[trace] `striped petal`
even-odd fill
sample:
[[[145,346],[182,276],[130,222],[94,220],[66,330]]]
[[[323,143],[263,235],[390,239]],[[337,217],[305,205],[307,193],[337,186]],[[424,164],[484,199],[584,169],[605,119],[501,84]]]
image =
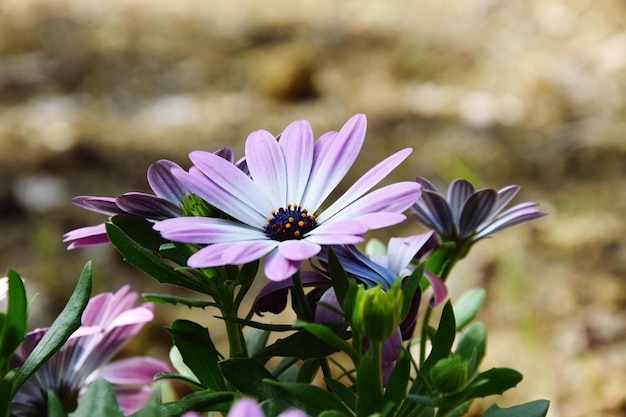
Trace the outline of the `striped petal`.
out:
[[[286,202],[293,204],[300,204],[308,183],[313,161],[314,149],[314,142],[313,133],[310,124],[306,121],[302,120],[291,123],[280,136],[279,144],[282,149],[285,158],[286,170],[288,174],[287,181],[287,197]]]
[[[197,217],[182,217],[180,218],[167,219],[155,224],[153,228],[161,233],[163,237],[169,240],[191,243],[212,244],[212,243],[229,242],[243,240],[254,240],[266,238],[265,234],[261,231],[240,223],[224,219]]]
[[[174,204],[178,204],[181,198],[187,191],[186,187],[183,186],[172,173],[172,169],[183,169],[177,164],[168,160],[160,160],[148,167],[147,178],[149,183],[156,196],[163,198]]]
[[[287,198],[287,169],[285,159],[282,149],[273,135],[263,129],[250,134],[246,142],[246,157],[248,168],[257,188],[256,193],[262,192],[271,200],[272,207],[270,210],[285,206],[288,203]]]
[[[315,144],[315,153],[310,177],[301,205],[315,212],[332,191],[344,177],[355,161],[363,144],[367,123],[364,115],[358,114],[349,119],[339,132],[335,135],[331,134],[319,139]]]

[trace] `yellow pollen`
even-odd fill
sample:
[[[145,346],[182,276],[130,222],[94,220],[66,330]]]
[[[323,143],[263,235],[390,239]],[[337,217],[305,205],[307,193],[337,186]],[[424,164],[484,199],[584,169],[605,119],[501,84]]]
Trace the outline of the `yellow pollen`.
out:
[[[288,223],[283,226],[286,228],[290,228],[291,227],[291,223]]]
[[[294,233],[295,236],[298,237],[300,236],[300,231],[298,230],[297,229]]]
[[[288,220],[290,223],[294,222],[294,218],[293,217],[289,217]]]
[[[303,222],[305,221],[299,221],[298,224],[298,226],[303,227],[305,223]]]

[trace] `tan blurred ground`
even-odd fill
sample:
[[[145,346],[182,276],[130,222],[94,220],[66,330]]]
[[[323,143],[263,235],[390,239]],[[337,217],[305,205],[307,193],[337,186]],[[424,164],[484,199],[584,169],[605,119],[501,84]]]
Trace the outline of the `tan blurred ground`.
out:
[[[476,284],[487,288],[488,302],[479,319],[487,322],[490,335],[487,366],[511,366],[525,373],[525,380],[502,399],[493,399],[504,405],[540,398],[552,400],[550,417],[626,416],[626,190],[624,184],[626,169],[626,3],[620,0],[308,1],[180,1],[0,0],[0,271],[12,267],[27,278],[31,292],[41,291],[32,315],[32,326],[50,324],[50,312],[57,312],[87,259],[94,259],[97,290],[114,290],[130,280],[136,290],[166,291],[122,262],[112,249],[103,247],[67,253],[59,239],[65,230],[99,222],[102,218],[69,205],[74,194],[115,195],[131,190],[146,191],[145,170],[154,159],[167,158],[188,166],[186,155],[190,150],[232,146],[240,156],[247,133],[261,127],[277,133],[293,119],[308,118],[317,134],[337,128],[353,113],[366,112],[369,122],[368,140],[352,178],[400,147],[412,146],[416,152],[391,178],[397,181],[422,175],[441,185],[463,176],[482,186],[523,185],[518,201],[539,201],[550,216],[481,243],[450,279],[453,296]],[[188,311],[158,306],[159,325],[144,334],[143,347],[160,356],[170,341],[160,325],[170,323],[174,314],[192,317]],[[402,236],[421,230],[412,222],[391,231]],[[192,316],[207,325],[212,312]]]

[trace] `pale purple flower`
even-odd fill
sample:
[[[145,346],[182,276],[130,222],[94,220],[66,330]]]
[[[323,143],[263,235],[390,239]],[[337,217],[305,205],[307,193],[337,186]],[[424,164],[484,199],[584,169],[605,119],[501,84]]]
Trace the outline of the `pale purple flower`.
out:
[[[82,208],[110,216],[117,215],[124,215],[142,218],[152,221],[158,221],[163,219],[183,216],[183,197],[189,193],[188,189],[172,174],[172,170],[178,169],[182,170],[178,164],[168,160],[159,160],[149,167],[147,173],[147,180],[155,195],[138,192],[129,192],[116,197],[78,196],[72,199],[72,203]],[[100,224],[72,230],[64,235],[64,242],[72,242],[67,249],[108,243],[105,224]],[[244,172],[248,172],[244,158],[234,163],[234,154],[230,148],[223,148],[213,153],[234,165]]]
[[[475,189],[474,185],[465,179],[457,179],[450,184],[446,199],[433,184],[424,178],[420,177],[416,181],[423,186],[422,197],[412,207],[415,217],[423,224],[437,233],[443,241],[453,241],[459,243],[474,242],[490,236],[499,231],[542,216],[546,214],[536,209],[537,203],[531,202],[520,203],[504,211],[505,206],[513,199],[520,189],[519,185],[510,185],[498,190],[491,188]]]
[[[171,174],[171,169],[179,166],[173,162],[166,160],[159,160],[148,168],[147,175],[148,181],[155,195],[137,192],[130,192],[117,197],[78,196],[72,199],[72,203],[82,208],[110,216],[117,215],[128,215],[143,218],[154,221],[172,217],[178,217],[183,215],[180,201],[183,195],[187,193],[187,189]],[[64,236],[63,242],[72,242],[68,247],[68,249],[105,243],[109,242],[104,223],[94,226],[84,227],[67,232]]]
[[[261,407],[257,404],[255,400],[246,397],[240,399],[233,405],[228,414],[227,417],[266,417]],[[307,417],[307,414],[303,411],[292,408],[284,411],[277,416],[279,417]]]
[[[364,141],[366,126],[365,115],[356,115],[349,120],[339,132],[328,132],[315,142],[310,124],[303,120],[291,123],[280,136],[279,141],[267,131],[260,130],[250,134],[246,142],[246,162],[251,176],[211,153],[196,151],[189,155],[195,166],[188,172],[173,169],[174,175],[194,193],[232,219],[197,217],[189,217],[163,220],[154,226],[166,239],[207,245],[188,259],[189,267],[207,267],[247,263],[268,255],[265,265],[265,274],[272,280],[279,281],[289,278],[298,270],[303,261],[317,255],[323,245],[340,244],[352,244],[362,241],[364,233],[371,229],[386,227],[400,222],[406,218],[401,212],[411,206],[419,197],[421,187],[415,182],[402,182],[386,186],[366,194],[411,153],[410,148],[400,151],[381,162],[363,176],[343,195],[322,211],[322,205],[354,163]]]
[[[144,324],[153,318],[152,303],[145,303],[137,307],[133,307],[138,296],[136,292],[128,292],[129,286],[125,286],[115,293],[104,293],[91,298],[82,316],[82,324],[67,341],[18,391],[10,406],[11,414],[17,416],[39,416],[47,414],[47,391],[53,389],[67,412],[73,410],[91,382],[102,376],[113,385],[120,406],[125,413],[132,413],[144,405],[152,391],[151,384],[156,373],[170,371],[166,364],[156,359],[145,357],[136,357],[109,362],[128,340],[140,330]],[[11,360],[11,368],[21,366],[26,358],[49,329],[43,328],[28,333],[25,340]]]
[[[391,238],[385,254],[369,254],[365,256],[354,245],[331,246],[347,274],[369,287],[374,287],[380,284],[384,290],[389,290],[396,281],[408,278],[415,268],[413,261],[422,257],[432,249],[432,231],[404,238]],[[314,309],[314,321],[320,323],[345,319],[337,313],[342,311],[331,284],[328,268],[329,248],[323,248],[316,258],[320,261],[320,266],[315,266],[315,271],[303,271],[302,276],[302,285],[316,287],[307,296]],[[415,328],[422,292],[418,289],[413,299],[407,316],[400,326],[388,340],[383,343],[382,362],[383,380],[385,384],[401,351],[402,340],[407,340],[411,338]],[[288,291],[294,285],[290,279],[280,282],[273,282],[266,285],[259,293],[255,301],[255,311],[260,315],[267,310],[278,314],[286,307]],[[447,296],[447,287],[436,275],[427,270],[423,273],[433,288],[432,306],[441,303]]]

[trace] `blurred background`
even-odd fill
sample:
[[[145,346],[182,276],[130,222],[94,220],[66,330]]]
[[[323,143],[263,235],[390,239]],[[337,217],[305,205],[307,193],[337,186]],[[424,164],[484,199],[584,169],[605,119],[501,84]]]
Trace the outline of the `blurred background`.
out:
[[[626,140],[626,3],[620,0],[494,0],[282,1],[0,0],[0,269],[13,268],[26,278],[30,293],[40,292],[30,318],[30,328],[49,324],[65,303],[86,260],[94,259],[95,291],[113,291],[129,281],[135,291],[171,291],[124,263],[112,247],[102,246],[67,252],[60,236],[70,229],[102,222],[104,217],[69,204],[74,195],[115,196],[127,191],[149,191],[145,175],[148,164],[165,157],[188,167],[188,151],[231,146],[240,158],[247,133],[262,128],[278,134],[293,119],[308,118],[317,134],[338,129],[354,112],[368,115],[368,134],[364,150],[350,175],[352,179],[403,146],[415,148],[410,158],[388,178],[388,182],[425,176],[443,189],[458,176],[470,179],[479,187],[523,186],[515,202],[536,201],[551,215],[479,242],[449,280],[452,298],[477,285],[487,290],[487,302],[479,317],[489,328],[488,360],[483,367],[511,366],[526,375],[521,384],[502,398],[489,398],[503,406],[545,397],[552,402],[549,417],[626,416]],[[157,321],[127,350],[165,357],[171,341],[163,326],[182,316],[210,325],[214,312],[157,306]],[[369,235],[385,240],[392,235],[404,236],[424,230],[411,220],[388,231]]]

